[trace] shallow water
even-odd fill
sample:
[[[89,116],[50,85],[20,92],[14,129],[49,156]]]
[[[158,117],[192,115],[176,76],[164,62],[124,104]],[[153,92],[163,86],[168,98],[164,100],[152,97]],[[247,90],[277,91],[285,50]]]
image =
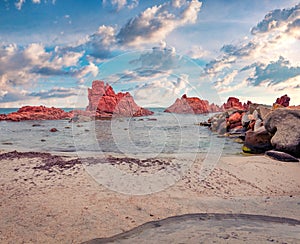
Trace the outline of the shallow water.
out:
[[[138,154],[181,153],[207,153],[210,147],[222,146],[225,139],[224,149],[220,148],[225,155],[240,154],[241,149],[240,145],[235,143],[229,139],[220,138],[216,135],[211,133],[206,127],[201,127],[195,124],[208,119],[211,115],[188,115],[163,113],[163,109],[152,109],[155,113],[151,116],[146,117],[124,118],[115,118],[111,120],[101,120],[79,123],[70,123],[66,120],[50,121],[32,121],[12,122],[4,121],[0,122],[0,149],[11,150],[27,150],[57,152],[100,152],[108,152]],[[50,132],[50,128],[56,128],[59,132]]]

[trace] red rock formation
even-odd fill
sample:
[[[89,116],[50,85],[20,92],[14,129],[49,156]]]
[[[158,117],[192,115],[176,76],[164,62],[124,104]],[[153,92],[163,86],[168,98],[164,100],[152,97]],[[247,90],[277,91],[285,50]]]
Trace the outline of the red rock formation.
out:
[[[285,95],[284,95],[279,98],[277,98],[275,103],[281,105],[285,107],[288,107],[289,106],[290,98],[290,96],[289,98],[287,94]]]
[[[9,114],[0,116],[0,120],[20,121],[25,120],[52,120],[67,119],[72,117],[74,115],[70,112],[65,112],[64,110],[57,108],[53,108],[55,107],[48,108],[44,106],[25,106],[21,108],[16,112],[13,112]]]
[[[226,103],[223,104],[224,109],[227,110],[248,110],[249,106],[251,103],[251,101],[249,101],[246,103],[242,104],[239,100],[238,98],[233,97],[229,97]]]
[[[196,97],[192,97],[188,98],[185,93],[181,98],[182,99],[176,99],[176,101],[171,106],[167,108],[164,112],[176,113],[187,114],[200,114],[212,112],[217,112],[222,111],[220,107],[214,104],[209,105],[209,102],[206,100],[202,100]]]
[[[132,96],[128,92],[124,93],[120,92],[116,94],[111,86],[101,81],[95,80],[97,81],[93,81],[91,89],[88,89],[88,96],[89,104],[85,110],[96,113],[96,117],[101,117],[124,116],[129,117],[134,116],[143,116],[152,115],[153,112],[138,106],[135,102]]]

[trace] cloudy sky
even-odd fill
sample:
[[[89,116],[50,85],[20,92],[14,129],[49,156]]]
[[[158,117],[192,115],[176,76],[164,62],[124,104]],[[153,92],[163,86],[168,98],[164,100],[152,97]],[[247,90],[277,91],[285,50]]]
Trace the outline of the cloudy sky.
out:
[[[131,0],[3,0],[0,3],[0,107],[18,107],[24,105],[41,105],[64,107],[86,107],[86,90],[94,79],[101,79],[110,83],[116,91],[129,91],[140,105],[149,106],[167,106],[184,93],[190,96],[197,96],[218,103],[224,102],[228,96],[237,96],[243,101],[250,100],[261,103],[272,104],[276,97],[287,94],[291,97],[291,104],[300,105],[300,1],[264,0],[173,0],[167,1]]]

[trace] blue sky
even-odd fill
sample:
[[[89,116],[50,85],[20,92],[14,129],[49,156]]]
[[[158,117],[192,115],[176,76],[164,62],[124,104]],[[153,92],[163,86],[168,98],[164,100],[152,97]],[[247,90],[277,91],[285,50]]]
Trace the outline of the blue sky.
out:
[[[130,91],[140,105],[149,106],[168,106],[178,97],[185,93],[189,96],[198,96],[217,103],[224,102],[228,96],[236,96],[244,101],[251,100],[257,102],[271,104],[277,97],[287,93],[291,98],[291,104],[300,104],[300,44],[300,1],[264,0],[211,0],[207,1],[193,0],[150,1],[132,0],[72,0],[2,0],[0,4],[0,107],[18,107],[24,105],[43,105],[60,107],[87,106],[86,91],[94,79],[102,79],[112,84],[116,91]]]

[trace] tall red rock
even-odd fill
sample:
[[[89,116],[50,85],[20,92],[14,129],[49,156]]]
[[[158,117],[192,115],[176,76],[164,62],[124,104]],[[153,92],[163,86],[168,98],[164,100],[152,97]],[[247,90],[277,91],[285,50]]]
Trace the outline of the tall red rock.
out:
[[[226,103],[223,104],[223,108],[226,110],[248,110],[249,106],[252,103],[249,101],[246,103],[242,104],[239,100],[238,98],[233,97],[229,97]]]
[[[29,120],[53,120],[68,119],[73,117],[73,116],[72,112],[66,112],[63,110],[59,108],[55,108],[53,107],[49,108],[44,106],[25,106],[20,108],[17,112],[13,112],[9,114],[0,116],[0,120],[18,121]]]
[[[132,96],[128,92],[124,93],[120,92],[116,94],[113,89],[110,85],[106,84],[102,81],[97,80],[92,82],[92,88],[88,88],[88,97],[89,103],[85,111],[96,112],[96,117],[101,117],[124,116],[128,117],[135,116],[143,116],[152,115],[153,112],[139,106],[135,102]]]
[[[176,101],[171,106],[167,108],[164,112],[174,113],[185,114],[200,114],[212,112],[217,112],[222,111],[220,107],[214,104],[210,105],[208,101],[206,100],[202,100],[197,97],[187,97],[185,93],[181,98],[182,99],[176,99]]]

